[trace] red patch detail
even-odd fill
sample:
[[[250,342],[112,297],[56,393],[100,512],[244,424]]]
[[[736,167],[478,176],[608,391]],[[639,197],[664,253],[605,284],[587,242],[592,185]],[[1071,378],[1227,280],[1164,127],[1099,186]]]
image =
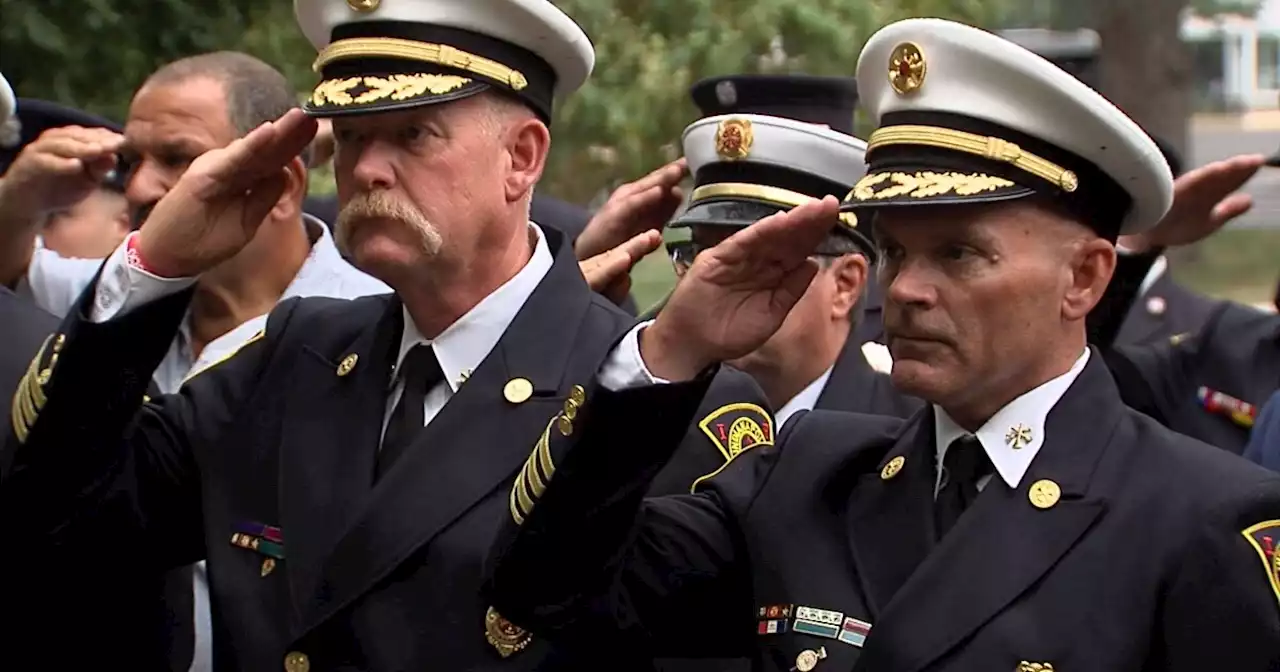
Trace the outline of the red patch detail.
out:
[[[1277,551],[1275,544],[1275,537],[1280,534],[1280,520],[1273,520],[1257,524],[1241,532],[1258,553],[1263,563],[1270,585],[1278,600],[1280,600],[1280,555]]]

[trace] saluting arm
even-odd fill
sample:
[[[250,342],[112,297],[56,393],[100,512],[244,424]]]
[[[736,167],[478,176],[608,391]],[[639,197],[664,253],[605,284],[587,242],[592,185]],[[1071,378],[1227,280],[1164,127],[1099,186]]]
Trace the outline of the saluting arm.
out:
[[[191,382],[179,394],[141,408],[148,380],[165,353],[186,310],[193,279],[240,252],[285,193],[291,175],[301,166],[298,156],[316,134],[316,123],[296,108],[225,146],[201,155],[151,211],[144,225],[116,251],[22,382],[13,401],[13,464],[0,484],[0,531],[27,535],[31,541],[87,548],[96,562],[109,555],[142,558],[160,567],[183,564],[204,556],[198,456],[237,418],[274,344],[271,338],[258,338],[230,360]],[[268,321],[268,332],[282,331],[295,302],[277,309]]]
[[[127,264],[123,244],[61,325],[36,356],[12,398],[0,489],[0,529],[10,538],[22,538],[28,549],[57,548],[64,552],[91,553],[96,560],[142,558],[159,566],[174,566],[204,557],[196,444],[214,436],[233,419],[255,374],[265,342],[258,338],[234,358],[187,384],[180,393],[144,403],[149,381],[178,330],[191,296],[192,279],[162,280]]]
[[[717,617],[708,616],[710,611],[730,610],[740,597],[748,599],[742,615],[749,619],[749,586],[734,566],[742,558],[734,540],[730,516],[716,493],[643,499],[649,485],[679,445],[713,376],[706,374],[688,382],[644,384],[635,367],[639,360],[634,329],[611,355],[594,389],[568,401],[564,410],[551,420],[518,478],[510,496],[511,518],[498,538],[491,557],[486,592],[498,613],[537,635],[579,651],[622,646],[632,656],[733,655],[735,644],[715,635]],[[749,622],[738,633],[751,631]],[[735,619],[719,619],[724,626]]]
[[[759,348],[776,332],[817,273],[809,257],[838,220],[838,201],[828,196],[761,219],[698,256],[653,324],[633,329],[608,358],[589,404],[567,403],[525,465],[512,493],[512,522],[496,542],[487,588],[499,610],[517,624],[576,647],[607,646],[621,637],[658,655],[687,646],[686,655],[721,655],[747,651],[751,644],[718,652],[722,637],[706,634],[721,625],[728,649],[751,633],[750,574],[734,512],[750,508],[759,478],[779,452],[755,449],[730,462],[704,494],[642,502],[652,479],[674,452],[697,411],[717,362],[730,361]],[[654,385],[656,376],[676,383]]]

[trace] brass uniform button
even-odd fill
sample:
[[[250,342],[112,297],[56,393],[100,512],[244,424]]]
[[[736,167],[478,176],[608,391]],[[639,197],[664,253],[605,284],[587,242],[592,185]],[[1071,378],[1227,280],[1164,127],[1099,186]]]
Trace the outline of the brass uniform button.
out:
[[[905,458],[902,456],[897,456],[885,465],[881,472],[881,476],[882,480],[889,480],[897,476],[905,465]]]
[[[286,672],[309,672],[310,668],[310,662],[309,658],[306,654],[299,652],[290,652],[285,656],[284,665]]]
[[[521,404],[528,400],[533,395],[533,386],[531,382],[524,378],[513,378],[504,386],[504,396],[507,401],[514,404]]]
[[[1053,507],[1059,502],[1061,495],[1061,490],[1058,484],[1051,480],[1046,479],[1037,481],[1030,487],[1028,495],[1031,504],[1037,508],[1042,509],[1048,509]]]
[[[353,353],[346,356],[339,365],[336,372],[339,377],[343,377],[349,374],[355,367],[358,361],[358,355]]]

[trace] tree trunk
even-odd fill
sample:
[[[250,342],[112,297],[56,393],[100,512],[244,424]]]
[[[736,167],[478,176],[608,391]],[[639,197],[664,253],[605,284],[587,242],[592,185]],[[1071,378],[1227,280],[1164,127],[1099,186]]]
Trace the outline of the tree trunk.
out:
[[[1088,0],[1093,27],[1101,37],[1101,51],[1099,60],[1100,88],[1102,93],[1152,135],[1168,143],[1183,157],[1187,157],[1188,139],[1188,123],[1191,112],[1192,65],[1190,49],[1182,41],[1179,34],[1181,13],[1188,0]]]

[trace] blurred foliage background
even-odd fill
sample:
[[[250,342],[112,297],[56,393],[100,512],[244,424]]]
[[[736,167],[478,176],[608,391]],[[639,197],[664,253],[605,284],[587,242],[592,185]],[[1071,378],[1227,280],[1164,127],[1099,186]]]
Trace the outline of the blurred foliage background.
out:
[[[553,127],[553,154],[540,190],[588,206],[599,203],[613,188],[676,156],[680,132],[697,114],[687,94],[690,85],[705,76],[746,72],[801,72],[852,76],[861,44],[879,26],[911,15],[945,17],[992,29],[1019,27],[1096,29],[1102,38],[1100,90],[1140,123],[1184,151],[1191,108],[1189,51],[1178,35],[1179,20],[1187,11],[1210,17],[1226,13],[1248,15],[1258,10],[1258,0],[803,0],[558,0],[557,4],[582,25],[595,43],[598,64],[587,87],[559,105]],[[132,93],[157,66],[183,56],[221,49],[246,51],[280,68],[303,94],[315,80],[310,65],[316,52],[297,29],[290,0],[0,0],[0,68],[20,96],[57,100],[118,119],[124,119]],[[669,282],[664,261],[647,260],[653,280],[637,277],[638,285],[662,288]],[[322,169],[312,176],[314,190],[332,191],[332,176]]]
[[[679,133],[697,115],[686,93],[690,85],[704,76],[741,72],[793,72],[852,75],[862,43],[877,27],[907,16],[934,16],[957,19],[983,27],[1075,25],[1094,8],[1118,4],[1162,5],[1179,12],[1187,0],[1127,0],[1123,3],[1081,0],[753,0],[560,0],[557,4],[582,25],[595,43],[598,65],[587,87],[560,106],[554,125],[554,153],[543,188],[570,201],[585,203],[675,155]],[[280,68],[304,92],[314,80],[310,67],[315,51],[297,28],[289,0],[0,0],[0,67],[20,96],[45,98],[68,103],[118,119],[125,117],[132,92],[157,66],[183,56],[222,48],[249,52]]]

